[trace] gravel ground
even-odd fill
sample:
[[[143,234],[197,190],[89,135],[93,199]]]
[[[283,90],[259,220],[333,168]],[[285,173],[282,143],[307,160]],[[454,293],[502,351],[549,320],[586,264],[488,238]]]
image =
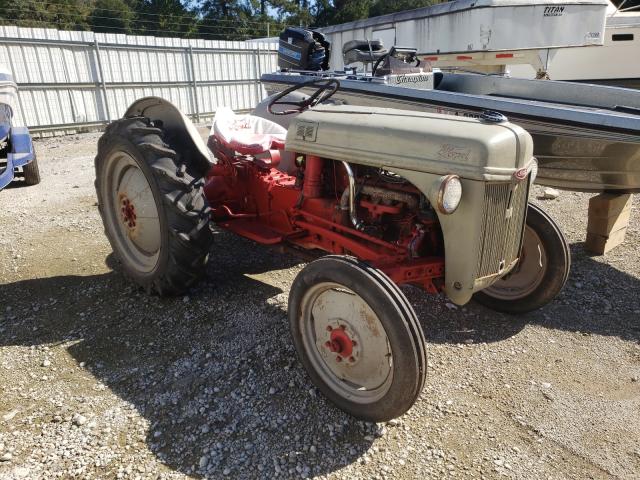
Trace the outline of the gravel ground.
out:
[[[43,181],[39,186],[7,188],[0,196],[0,479],[27,478],[306,478],[351,478],[638,478],[640,465],[640,221],[638,196],[626,244],[603,257],[590,257],[583,249],[589,195],[563,192],[557,200],[540,202],[561,224],[570,242],[574,265],[568,286],[556,302],[535,313],[515,317],[494,313],[474,303],[458,309],[412,288],[404,289],[420,318],[428,340],[429,380],[417,404],[406,416],[386,424],[369,424],[354,420],[332,406],[312,387],[292,348],[286,315],[287,291],[302,266],[294,257],[275,253],[219,231],[206,280],[185,297],[165,299],[144,295],[122,276],[101,227],[93,186],[93,159],[99,133],[37,141]]]

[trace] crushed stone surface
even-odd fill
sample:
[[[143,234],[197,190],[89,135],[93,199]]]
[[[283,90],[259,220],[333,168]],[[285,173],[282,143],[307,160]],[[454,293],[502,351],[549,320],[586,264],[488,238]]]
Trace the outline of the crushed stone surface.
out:
[[[566,288],[556,301],[536,312],[515,317],[496,313],[473,302],[461,308],[410,287],[403,289],[419,316],[428,341],[428,380],[419,401],[405,416],[384,424],[361,423],[334,407],[314,388],[297,359],[290,337],[286,313],[288,289],[303,263],[218,230],[206,279],[182,298],[160,298],[143,293],[124,277],[105,237],[96,204],[93,160],[99,133],[37,140],[42,183],[33,187],[11,187],[0,192],[0,479],[101,478],[134,479],[233,478],[434,479],[452,478],[573,479],[639,478],[640,466],[640,199],[636,195],[626,242],[603,257],[590,256],[584,249],[589,194],[561,191],[557,199],[535,200],[557,220],[571,244],[573,269]],[[544,197],[543,187],[535,187],[534,197]]]

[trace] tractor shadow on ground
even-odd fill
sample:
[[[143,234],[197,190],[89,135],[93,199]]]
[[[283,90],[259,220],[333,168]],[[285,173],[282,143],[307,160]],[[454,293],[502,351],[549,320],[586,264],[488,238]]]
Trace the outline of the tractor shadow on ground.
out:
[[[327,474],[358,461],[371,446],[376,427],[359,422],[338,410],[315,391],[297,359],[289,335],[286,307],[287,292],[293,278],[289,268],[299,263],[298,258],[264,249],[222,232],[212,251],[208,278],[185,297],[164,299],[150,296],[137,289],[121,273],[112,256],[106,261],[115,271],[96,276],[69,276],[28,280],[1,286],[0,305],[13,307],[0,313],[0,345],[69,344],[65,347],[78,364],[82,361],[96,378],[133,407],[149,422],[148,447],[168,468],[197,477],[208,471],[208,476],[218,478],[229,468],[231,477],[272,478],[278,469],[284,476],[299,476],[305,465],[311,466],[307,476]],[[614,336],[639,342],[640,330],[633,311],[637,306],[640,281],[586,255],[581,245],[572,245],[574,268],[567,287],[557,301],[538,312],[519,316],[500,315],[473,303],[461,309],[449,309],[443,299],[429,297],[415,288],[404,289],[422,321],[428,341],[437,343],[494,342],[514,336],[528,324],[539,324],[546,328]],[[608,307],[611,315],[601,314]]]
[[[24,345],[63,344],[71,356],[97,379],[133,407],[148,421],[147,447],[169,468],[188,475],[220,478],[228,467],[230,478],[272,478],[278,470],[287,477],[323,475],[354,463],[370,448],[376,427],[354,420],[328,403],[312,386],[297,359],[290,339],[286,311],[286,294],[281,287],[258,280],[265,273],[278,280],[278,270],[289,268],[299,262],[290,256],[274,254],[233,237],[216,243],[207,280],[189,292],[188,297],[164,299],[150,296],[136,288],[120,272],[112,256],[106,262],[117,271],[91,276],[66,276],[22,281],[2,286],[0,293],[0,345]],[[73,392],[74,397],[98,395],[93,390]],[[128,433],[127,443],[135,445],[137,433]],[[96,429],[103,429],[98,412]],[[289,277],[282,280],[288,289]],[[126,426],[122,432],[134,432]]]
[[[411,287],[404,290],[414,307],[423,326],[428,342],[448,344],[495,342],[509,338],[517,334],[528,325],[538,325],[550,329],[575,332],[591,335],[616,336],[624,340],[640,342],[640,314],[640,280],[617,269],[586,252],[583,243],[571,244],[572,268],[566,286],[556,300],[537,311],[519,315],[502,314],[489,309],[473,301],[461,308],[455,308],[445,300],[427,296],[421,291]]]

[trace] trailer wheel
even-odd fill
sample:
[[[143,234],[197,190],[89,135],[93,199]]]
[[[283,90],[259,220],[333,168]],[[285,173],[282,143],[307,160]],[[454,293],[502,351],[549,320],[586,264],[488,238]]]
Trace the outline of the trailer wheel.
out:
[[[426,374],[425,338],[414,311],[400,289],[382,272],[352,258],[340,256],[327,256],[312,262],[304,268],[296,278],[289,294],[289,321],[294,343],[301,361],[315,385],[335,404],[350,415],[369,421],[384,421],[404,414],[416,401],[424,385]]]
[[[515,268],[514,272],[499,280],[491,286],[475,294],[474,298],[480,303],[494,310],[507,313],[523,313],[538,309],[553,300],[562,290],[569,276],[571,261],[570,251],[566,240],[560,229],[550,216],[539,207],[529,204],[523,242],[523,248],[520,262]]]
[[[182,163],[181,156],[163,141],[164,132],[147,118],[138,117],[119,120],[111,124],[100,139],[95,163],[96,173],[96,188],[100,212],[107,236],[115,253],[122,263],[125,273],[149,292],[161,294],[181,294],[204,275],[212,239],[209,223],[210,210],[202,190],[203,182],[197,175],[191,165]]]
[[[35,156],[34,159],[29,163],[23,166],[23,173],[24,181],[26,185],[34,185],[39,184],[41,180],[37,159]]]

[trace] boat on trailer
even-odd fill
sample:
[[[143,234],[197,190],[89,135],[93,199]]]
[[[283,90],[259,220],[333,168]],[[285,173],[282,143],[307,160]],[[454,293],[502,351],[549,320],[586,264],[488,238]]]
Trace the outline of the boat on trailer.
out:
[[[604,29],[604,15],[607,3],[593,0],[573,1],[528,2],[523,0],[485,0],[476,2],[464,1],[371,19],[349,26],[335,26],[326,31],[342,42],[342,61],[366,66],[362,71],[355,68],[329,69],[338,63],[331,53],[331,45],[325,33],[289,27],[281,34],[278,54],[280,71],[263,75],[261,81],[270,95],[303,83],[329,79],[339,80],[341,86],[331,101],[347,105],[384,107],[477,117],[487,111],[498,112],[524,128],[533,136],[536,156],[539,162],[538,183],[565,189],[592,192],[640,192],[640,91],[616,87],[544,80],[515,79],[498,74],[466,71],[455,65],[438,69],[432,68],[429,58],[433,56],[426,44],[417,48],[385,48],[379,39],[355,40],[351,37],[361,31],[373,36],[376,28],[392,24],[397,34],[411,28],[414,32],[427,26],[444,30],[447,24],[454,29],[451,38],[467,33],[466,41],[471,42],[475,31],[489,33],[491,38],[480,50],[464,53],[470,57],[483,56],[486,66],[493,68],[501,62],[530,61],[534,64],[542,60],[540,51],[564,46],[553,43],[564,40],[565,46],[579,44],[579,38],[558,39],[556,31],[563,14],[575,28],[583,17],[590,30]],[[511,31],[506,19],[523,11],[529,12],[532,20],[522,27],[527,41],[518,40],[515,51],[502,31]],[[452,40],[438,45],[438,56],[455,57],[460,45]],[[586,36],[574,28],[574,35],[583,37],[582,43],[590,44],[602,39],[601,33]],[[256,107],[256,114],[275,119],[266,112],[265,101]],[[298,90],[295,95],[305,95],[317,89],[316,83],[307,89]],[[588,45],[587,50],[602,47]],[[279,117],[276,122],[287,122]]]
[[[366,75],[319,72],[279,72],[262,75],[262,81],[268,93],[274,94],[294,85],[319,79],[334,78],[340,80],[340,90],[334,95],[335,101],[347,105],[374,106],[441,113],[479,118],[484,111],[499,112],[527,130],[534,138],[534,153],[539,163],[538,183],[563,189],[592,192],[612,191],[633,193],[640,192],[640,91],[622,88],[543,80],[512,79],[490,75],[439,72],[392,75],[379,79]],[[432,77],[433,88],[416,88],[418,79]],[[416,79],[416,83],[409,83],[412,77]],[[263,111],[260,104],[256,110]]]

